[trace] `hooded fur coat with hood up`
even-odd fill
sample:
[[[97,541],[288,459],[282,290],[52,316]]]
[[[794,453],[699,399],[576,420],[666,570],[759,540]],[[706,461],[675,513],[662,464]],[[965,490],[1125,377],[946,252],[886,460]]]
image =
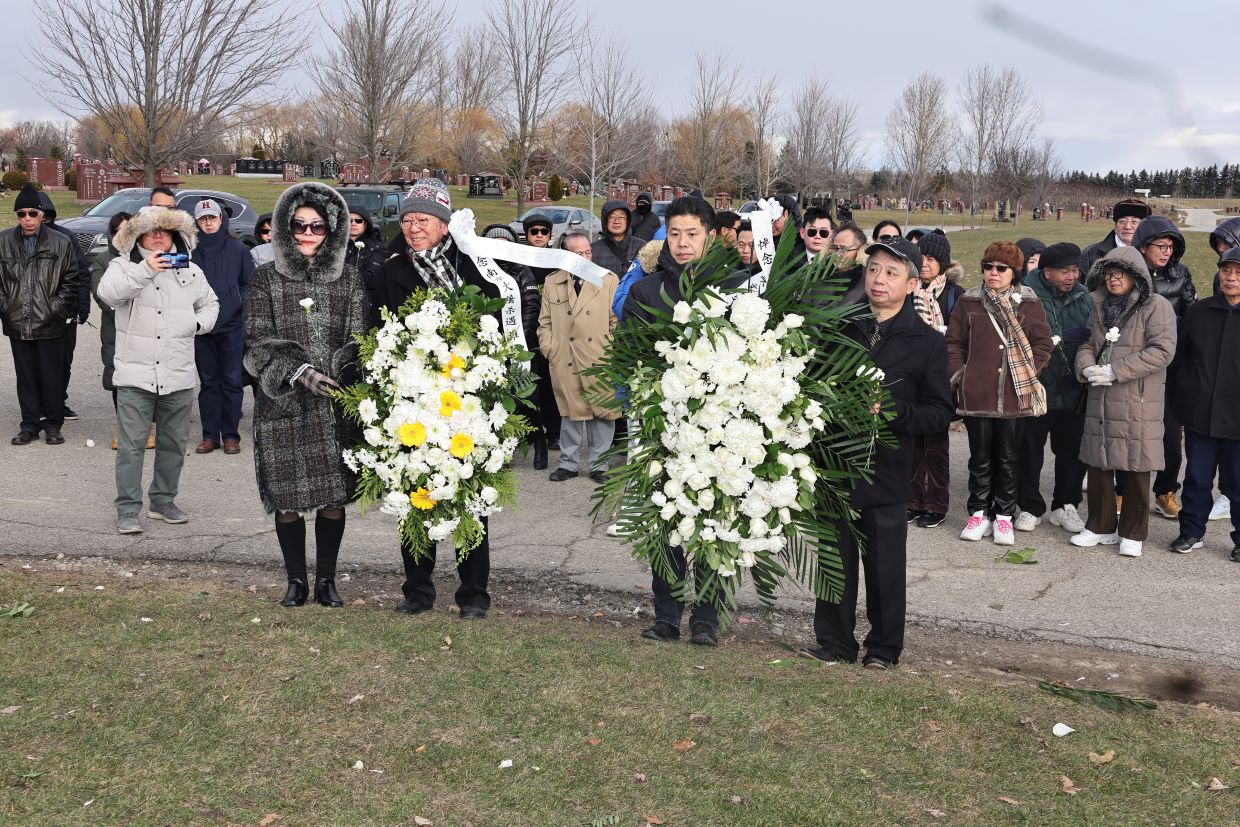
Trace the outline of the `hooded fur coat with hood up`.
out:
[[[1080,459],[1094,469],[1140,472],[1158,471],[1164,467],[1163,441],[1166,373],[1176,351],[1177,321],[1170,302],[1155,293],[1144,258],[1134,247],[1120,247],[1107,254],[1091,268],[1086,281],[1092,304],[1089,321],[1090,338],[1078,349],[1075,365],[1078,381],[1087,382],[1082,370],[1097,363],[1107,343],[1102,308],[1108,293],[1101,276],[1109,269],[1121,269],[1133,277],[1135,285],[1128,297],[1126,308],[1120,317],[1119,338],[1111,347],[1107,358],[1115,374],[1114,385],[1089,388]]]
[[[246,295],[245,316],[247,350],[243,366],[256,379],[253,433],[255,468],[260,495],[266,511],[302,512],[345,505],[355,499],[355,477],[342,462],[342,449],[353,443],[354,430],[329,399],[313,395],[292,377],[307,364],[345,387],[359,378],[358,346],[353,337],[368,330],[369,307],[361,277],[354,268],[344,263],[348,238],[349,206],[335,190],[313,181],[290,187],[278,200],[273,215],[273,242],[274,262],[258,267]],[[301,206],[313,207],[328,223],[328,233],[312,260],[299,253],[291,231],[292,215]],[[308,310],[299,303],[308,298],[314,303]]]
[[[191,261],[183,268],[154,271],[145,260],[153,253],[138,246],[139,237],[158,228],[172,233],[175,252],[191,253],[196,243],[196,226],[188,212],[160,207],[141,208],[112,239],[119,255],[110,262],[98,288],[99,298],[115,312],[115,348],[113,380],[114,387],[131,387],[162,395],[194,388],[197,380],[194,337],[211,331],[218,317],[219,303],[202,270]]]

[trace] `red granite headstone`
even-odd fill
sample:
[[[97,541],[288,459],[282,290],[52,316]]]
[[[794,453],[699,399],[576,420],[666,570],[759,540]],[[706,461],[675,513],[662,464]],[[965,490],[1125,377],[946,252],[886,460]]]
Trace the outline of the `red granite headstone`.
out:
[[[27,162],[27,173],[30,180],[39,184],[46,188],[64,186],[64,160],[41,158],[29,158]]]
[[[292,163],[285,163],[283,166],[283,172],[282,181],[290,183],[294,183],[298,180],[298,176],[300,169],[298,164]]]
[[[534,181],[531,186],[531,196],[533,201],[541,202],[547,200],[548,196],[548,186],[547,182],[541,181]]]

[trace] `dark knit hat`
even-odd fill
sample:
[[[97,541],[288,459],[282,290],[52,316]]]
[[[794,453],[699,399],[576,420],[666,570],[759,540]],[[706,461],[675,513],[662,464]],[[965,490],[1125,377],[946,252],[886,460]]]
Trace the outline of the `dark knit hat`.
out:
[[[400,216],[412,213],[430,215],[446,222],[450,220],[452,210],[450,196],[446,186],[438,178],[430,177],[417,181],[407,193],[401,205]]]
[[[43,207],[40,201],[37,189],[31,184],[27,182],[22,188],[14,200],[14,210],[33,209],[42,211]]]
[[[917,244],[924,257],[933,259],[939,263],[939,272],[943,274],[951,265],[951,248],[949,239],[944,235],[929,233],[920,238]]]
[[[1049,246],[1042,251],[1039,263],[1039,267],[1043,269],[1060,269],[1079,265],[1081,260],[1081,249],[1076,245],[1069,242],[1061,242]]]
[[[522,220],[522,227],[524,232],[528,234],[530,229],[537,226],[544,227],[550,231],[553,229],[553,224],[549,216],[542,213],[535,212],[528,215]]]
[[[1139,219],[1144,219],[1152,214],[1152,210],[1147,203],[1140,199],[1132,198],[1128,198],[1117,202],[1112,209],[1112,220],[1116,221],[1125,217],[1135,217]]]
[[[1020,249],[1014,243],[1003,241],[996,241],[987,246],[981,259],[981,265],[991,262],[1005,264],[1012,268],[1019,279],[1024,262],[1024,257]]]
[[[923,264],[923,255],[916,244],[906,239],[898,237],[885,242],[878,242],[870,244],[865,250],[866,256],[871,256],[875,253],[881,251],[888,253],[902,260],[911,262],[919,273]]]

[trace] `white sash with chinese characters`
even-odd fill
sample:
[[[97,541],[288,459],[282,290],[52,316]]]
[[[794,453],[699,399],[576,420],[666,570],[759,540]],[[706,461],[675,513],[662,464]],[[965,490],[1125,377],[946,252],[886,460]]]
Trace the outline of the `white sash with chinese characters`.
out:
[[[766,289],[775,256],[775,246],[772,227],[773,218],[764,201],[759,201],[759,209],[746,214],[752,228],[753,240],[753,255],[760,268],[759,272],[750,277],[747,288],[751,291],[761,293]]]
[[[501,322],[506,333],[512,333],[522,346],[526,346],[522,322],[520,289],[515,280],[494,263],[493,259],[507,261],[530,266],[565,270],[601,288],[607,270],[580,256],[565,250],[536,248],[499,239],[476,236],[476,219],[471,209],[466,208],[453,213],[449,222],[449,231],[458,249],[472,260],[483,278],[496,287],[505,303],[501,315]]]

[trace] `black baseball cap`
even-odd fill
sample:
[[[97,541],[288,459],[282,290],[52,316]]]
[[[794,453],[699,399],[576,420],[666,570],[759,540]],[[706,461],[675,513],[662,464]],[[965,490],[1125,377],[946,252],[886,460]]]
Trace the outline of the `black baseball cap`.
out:
[[[869,245],[865,250],[868,257],[878,251],[884,251],[902,260],[910,262],[915,265],[919,273],[923,264],[923,257],[917,245],[904,238],[897,237],[884,242],[876,242]]]

